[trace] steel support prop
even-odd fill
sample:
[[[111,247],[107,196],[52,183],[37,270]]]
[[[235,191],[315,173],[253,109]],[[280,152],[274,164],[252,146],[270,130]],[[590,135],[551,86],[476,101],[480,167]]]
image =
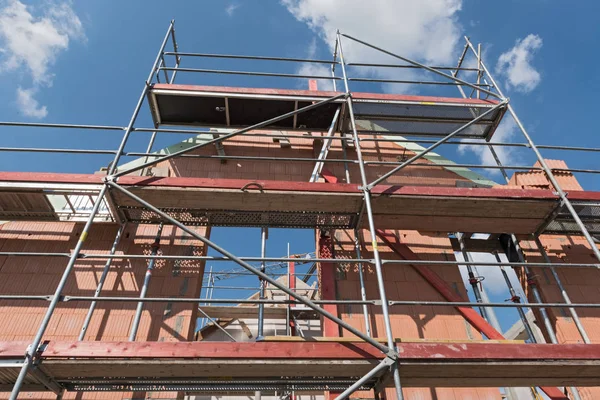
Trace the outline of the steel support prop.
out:
[[[277,281],[223,248],[183,224],[139,197],[112,181],[107,177],[107,185],[112,188],[117,190],[158,215],[166,221],[178,227],[184,231],[205,244],[264,280],[305,305],[326,317],[332,320],[350,332],[369,343],[387,355],[395,355],[396,353],[394,349],[381,344],[325,310],[312,301],[299,295]],[[254,304],[259,301],[253,300]]]
[[[257,336],[256,340],[262,340],[264,336],[264,303],[259,304]],[[261,256],[263,259],[266,255],[266,242],[268,238],[268,228],[263,227],[261,230]],[[265,298],[265,287],[266,285],[264,280],[260,278],[260,288],[259,299],[264,300]],[[264,274],[266,271],[266,265],[264,261],[261,262],[260,271]]]
[[[131,328],[129,337],[129,341],[135,341],[144,305],[143,301],[138,302]],[[155,259],[151,259],[148,264],[140,293],[139,299],[143,300],[146,296],[154,268],[155,263]],[[163,224],[161,223],[158,228],[158,230],[154,241],[151,247],[151,254],[155,255],[159,252],[160,248],[160,240],[162,233],[163,228]]]
[[[89,309],[83,323],[82,328],[79,335],[78,340],[84,340],[86,332],[92,317],[97,304],[96,300],[91,302]],[[108,275],[112,261],[112,259],[107,259],[96,289],[93,297],[99,297],[104,284]],[[119,228],[117,232],[109,254],[114,255],[117,247],[119,243],[123,232],[127,224],[122,224]]]
[[[474,270],[472,265],[466,265],[469,282],[472,288],[473,292],[475,298],[477,303],[484,303],[479,287],[482,278],[475,275]],[[489,312],[492,310],[484,307],[479,307],[480,314],[494,327],[497,331],[501,332],[501,330],[497,319],[494,314],[494,316],[490,318]],[[457,238],[462,255],[464,260],[469,262],[473,262],[470,256],[465,247],[464,242],[463,234],[459,232],[455,233],[455,235]]]
[[[589,244],[596,258],[600,261],[600,250],[568,198],[566,193],[563,190],[549,167],[514,110],[510,103],[508,103],[507,108],[529,145],[534,152],[538,161],[555,189],[560,198],[571,214],[574,220]],[[490,73],[482,59],[480,65],[502,98],[506,98]],[[469,39],[465,37],[466,41],[473,53],[478,54],[469,40]]]
[[[516,292],[514,288],[506,270],[504,266],[500,266],[501,272],[506,283],[511,297],[512,302],[517,304],[521,303],[520,297]],[[528,336],[532,343],[536,343],[535,335],[524,312],[523,308],[517,308],[518,312],[524,328]],[[496,252],[493,253],[497,261],[501,262],[500,255]]]
[[[393,333],[391,325],[382,269],[382,265],[377,245],[377,236],[373,218],[370,188],[369,189],[359,138],[354,115],[352,97],[349,87],[340,33],[337,31],[337,43],[345,88],[347,105],[350,119],[350,123],[354,140],[361,179],[365,210],[367,216],[372,243],[374,261],[378,284],[380,299],[382,303],[382,311],[386,333],[388,347],[395,352],[395,346]],[[398,368],[392,368],[397,397],[400,400],[404,399]]]

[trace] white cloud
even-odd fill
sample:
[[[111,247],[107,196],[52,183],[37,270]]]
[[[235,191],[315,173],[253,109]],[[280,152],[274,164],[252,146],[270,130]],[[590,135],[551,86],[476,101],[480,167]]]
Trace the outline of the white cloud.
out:
[[[304,63],[297,69],[296,73],[300,75],[311,76],[331,76],[331,72],[330,67],[324,64],[308,63]],[[328,91],[333,91],[333,85],[332,80],[321,79],[317,79],[317,85],[319,90]],[[317,51],[317,44],[315,39],[313,39],[307,48],[306,57],[309,59],[315,59]],[[301,78],[300,88],[307,89],[307,85],[306,80],[309,78]]]
[[[337,30],[402,56],[432,64],[456,64],[458,56],[456,50],[462,31],[457,15],[462,5],[462,0],[430,0],[416,2],[412,0],[374,0],[370,1],[358,0],[281,0],[282,4],[292,13],[297,20],[304,22],[333,50]],[[347,39],[343,39],[346,61],[380,63],[403,62]],[[384,78],[401,79],[415,75],[415,70],[379,69],[365,72]]]
[[[47,114],[46,107],[39,105],[33,96],[39,87],[52,85],[54,75],[50,70],[55,61],[58,54],[68,49],[71,39],[85,40],[82,23],[71,7],[71,3],[67,1],[44,2],[40,7],[29,7],[18,0],[0,1],[0,72],[25,71],[29,73],[33,82],[33,88],[24,90],[20,88],[17,91],[17,103],[24,114],[40,118]]]
[[[282,0],[282,2],[297,19],[305,22],[331,46],[333,46],[337,29],[345,33],[404,56],[417,58],[432,62],[447,62],[456,61],[455,47],[460,37],[461,29],[456,16],[462,5],[462,0],[431,0],[416,2],[409,0],[377,0],[366,2],[362,0]],[[360,56],[368,54],[364,47],[353,44],[348,44],[347,54],[354,59],[366,60]]]
[[[479,160],[481,165],[489,165],[493,166],[497,165],[495,160],[488,146],[480,145],[470,145],[462,144],[457,147],[457,152],[461,155],[468,153],[476,155]],[[512,118],[508,117],[503,119],[493,135],[492,142],[510,143],[518,133],[518,127]],[[495,151],[503,165],[511,165],[520,159],[515,147],[501,146],[494,146]],[[495,174],[499,174],[502,172],[498,169],[490,169],[489,172]],[[507,172],[510,177],[510,171]]]
[[[231,17],[236,10],[240,7],[240,4],[238,4],[232,3],[225,8],[226,13]]]
[[[33,96],[37,90],[33,88],[29,89],[23,89],[19,86],[17,89],[17,104],[22,113],[26,116],[39,119],[45,118],[48,114],[46,106],[40,106],[37,100]]]
[[[497,72],[506,76],[508,86],[513,88],[517,91],[525,93],[529,92],[536,88],[541,80],[541,75],[532,64],[533,54],[542,47],[542,40],[540,36],[533,34],[529,34],[526,38],[517,40],[515,46],[506,52],[500,55],[496,68]]]

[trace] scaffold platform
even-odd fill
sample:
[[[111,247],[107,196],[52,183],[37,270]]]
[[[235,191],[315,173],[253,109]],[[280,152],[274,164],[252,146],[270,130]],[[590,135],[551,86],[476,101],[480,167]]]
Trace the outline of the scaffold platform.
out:
[[[184,125],[214,127],[242,128],[256,124],[342,94],[341,92],[206,86],[201,86],[157,83],[153,85],[148,94],[153,118],[156,127],[163,125]],[[445,136],[497,105],[499,101],[493,100],[471,99],[354,92],[352,96],[356,121],[367,127],[373,124],[384,128],[391,134],[440,137]],[[266,128],[307,131],[328,131],[337,108],[345,103],[345,98],[340,98],[317,108],[280,121]],[[505,108],[500,108],[464,130],[456,137],[490,139],[504,114]],[[337,126],[342,130],[347,130],[350,122],[349,114],[343,112]],[[362,132],[369,131],[363,127]]]
[[[122,176],[117,182],[128,191],[173,216],[187,225],[198,226],[247,226],[313,228],[353,228],[359,225],[366,226],[367,220],[359,221],[363,194],[355,184],[204,178]],[[474,232],[531,234],[546,226],[548,233],[560,234],[573,229],[565,212],[556,212],[560,199],[550,190],[507,189],[377,185],[372,191],[374,221],[383,229],[399,229],[446,232]],[[52,192],[53,188],[76,188],[76,194],[86,188],[86,193],[99,192],[104,178],[102,175],[0,172],[0,217],[25,220],[39,220],[40,215],[46,215],[48,220],[63,220],[57,213],[53,214],[44,198],[46,191]],[[112,205],[126,221],[138,223],[161,223],[160,217],[123,193],[112,191]],[[600,192],[571,191],[568,198],[585,213],[585,221],[592,228],[600,223]],[[27,208],[14,208],[18,205],[11,203],[16,195]]]
[[[88,391],[159,390],[162,384],[188,391],[203,388],[227,387],[233,391],[238,384],[241,391],[254,387],[251,382],[284,386],[287,380],[308,380],[313,389],[350,386],[344,381],[362,376],[381,361],[381,353],[367,343],[342,341],[311,342],[309,338],[303,342],[245,342],[231,343],[209,342],[71,342],[47,341],[38,357],[37,368],[53,381],[70,390]],[[401,377],[404,387],[469,387],[569,385],[586,386],[600,386],[600,345],[566,344],[559,345],[488,342],[471,343],[461,342],[440,343],[423,341],[397,342]],[[21,357],[29,343],[25,342],[0,342],[0,362],[6,364]],[[0,389],[6,389],[13,383],[21,363],[13,368],[4,368],[0,384]],[[23,387],[24,391],[47,390],[34,372],[30,372]],[[372,387],[375,381],[365,383],[366,388]],[[282,370],[288,379],[282,381]]]

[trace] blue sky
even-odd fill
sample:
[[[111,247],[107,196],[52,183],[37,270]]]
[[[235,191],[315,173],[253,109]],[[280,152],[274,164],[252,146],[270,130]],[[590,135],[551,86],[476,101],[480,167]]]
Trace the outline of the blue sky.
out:
[[[494,74],[536,143],[599,147],[596,119],[596,93],[600,88],[600,77],[594,73],[598,57],[595,52],[600,35],[597,20],[600,4],[594,1],[579,1],[576,6],[562,7],[548,0],[485,2],[469,0],[394,1],[325,0],[243,1],[125,1],[107,0],[92,2],[0,0],[0,121],[19,121],[127,125],[170,19],[175,18],[180,51],[324,58],[331,57],[332,36],[336,28],[400,54],[425,62],[454,65],[463,46],[462,35],[469,35],[473,42],[483,44],[485,62]],[[115,149],[120,139],[120,132],[43,130],[26,128],[1,127],[0,147],[37,147]],[[2,152],[0,170],[19,171],[92,172],[111,161],[111,156],[52,155]],[[306,88],[306,81],[296,80],[182,75],[179,82],[215,85]],[[289,72],[320,73],[319,68],[270,63],[235,63],[213,60],[185,66]],[[230,234],[215,230],[214,237],[226,242],[230,250],[245,255],[258,255],[259,230],[249,230],[244,239],[227,243]],[[591,153],[544,151],[544,157],[565,159],[571,168],[599,168],[598,157]],[[442,155],[462,163],[490,162],[487,154],[451,148],[440,150]],[[313,251],[312,231],[296,232],[291,253]],[[345,50],[352,60],[394,62],[349,44]],[[535,160],[531,151],[513,151],[502,155],[508,164],[532,165]],[[513,123],[504,123],[495,140],[523,142]],[[131,151],[144,151],[150,134],[137,133],[126,147]],[[417,93],[421,89],[413,87],[376,87],[359,85],[354,89]],[[600,190],[598,175],[578,174],[578,179],[587,190]],[[285,254],[286,242],[272,237],[269,254],[275,256]],[[157,148],[177,142],[184,137],[163,135],[158,137]],[[148,108],[144,106],[137,126],[151,127]],[[483,172],[500,183],[499,173]],[[492,293],[494,300],[507,298],[504,293]],[[388,77],[374,71],[366,71],[367,76]]]

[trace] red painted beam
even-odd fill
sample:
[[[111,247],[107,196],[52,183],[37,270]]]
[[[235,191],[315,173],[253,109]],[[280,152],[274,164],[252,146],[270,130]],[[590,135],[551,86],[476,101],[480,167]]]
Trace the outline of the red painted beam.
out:
[[[355,184],[320,182],[313,183],[297,181],[285,181],[234,179],[191,178],[181,177],[155,177],[123,176],[118,179],[119,183],[125,186],[191,187],[213,189],[240,189],[250,183],[258,183],[264,190],[287,191],[326,192],[356,194],[362,193]],[[557,196],[549,190],[525,189],[456,188],[450,187],[400,186],[378,185],[371,191],[375,195],[429,196],[512,199],[556,200]],[[31,172],[0,172],[0,181],[11,182],[62,183],[71,184],[102,184],[104,176],[89,174],[74,174]],[[584,191],[573,191],[569,193],[569,198],[576,200],[600,201],[600,192]],[[258,187],[251,187],[247,190],[258,190]]]
[[[325,180],[326,182],[331,183],[338,183],[338,179],[331,171],[324,167],[323,167],[321,171],[321,175]]]
[[[449,302],[461,302],[465,300],[456,294],[448,284],[436,273],[431,268],[421,265],[410,265]],[[505,337],[493,327],[479,314],[473,308],[460,306],[456,308],[471,325],[490,339],[502,340]],[[393,232],[381,230],[377,230],[377,235],[391,250],[404,259],[409,260],[417,260],[420,258],[409,247],[399,241],[399,240]],[[569,400],[558,388],[550,387],[543,387],[542,390],[553,400]]]
[[[454,302],[463,302],[465,300],[454,292],[450,286],[435,272],[431,268],[421,265],[411,265],[420,275],[444,297],[447,301]],[[474,328],[486,335],[488,338],[500,340],[504,339],[503,335],[495,329],[480,315],[470,307],[455,307]],[[393,232],[381,230],[377,230],[378,237],[395,253],[406,260],[417,260],[420,258],[409,247],[399,241]]]
[[[12,358],[10,359],[19,358],[24,358],[27,348],[31,343],[27,341],[7,341],[3,342],[0,342],[0,359],[5,358],[3,359]]]
[[[150,359],[154,358],[267,359],[308,359],[359,360],[382,359],[382,353],[366,342],[235,342],[149,342],[49,341],[42,358],[137,358]],[[501,361],[505,360],[538,361],[546,359],[559,360],[600,360],[600,344],[533,344],[485,342],[471,343],[401,342],[397,342],[400,360],[414,361],[436,359],[443,359],[451,362],[480,360]],[[7,344],[12,347],[12,342],[0,342],[0,349]]]
[[[168,90],[188,92],[200,92],[221,93],[225,94],[230,93],[235,94],[283,96],[296,96],[315,97],[330,98],[341,94],[341,92],[314,90],[296,90],[284,89],[262,88],[253,88],[235,87],[188,85],[178,84],[163,84],[157,83],[152,86],[152,90]],[[468,99],[453,97],[423,96],[392,94],[353,92],[353,97],[356,101],[365,100],[376,100],[399,101],[415,102],[419,103],[424,102],[437,102],[453,104],[493,105],[498,104],[498,100]]]

